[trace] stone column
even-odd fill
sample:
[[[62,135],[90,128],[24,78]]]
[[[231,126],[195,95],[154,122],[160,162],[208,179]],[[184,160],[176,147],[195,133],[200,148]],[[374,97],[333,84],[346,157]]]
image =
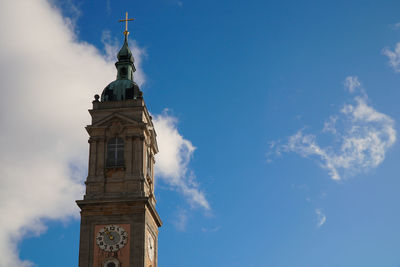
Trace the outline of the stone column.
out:
[[[125,139],[125,146],[124,153],[126,168],[126,176],[130,177],[132,176],[133,162],[133,157],[132,153],[133,145],[133,141],[134,141],[132,136],[126,136]]]
[[[91,137],[88,142],[89,144],[89,165],[88,176],[91,177],[96,176],[96,172],[97,168],[96,169],[97,157],[97,140]]]

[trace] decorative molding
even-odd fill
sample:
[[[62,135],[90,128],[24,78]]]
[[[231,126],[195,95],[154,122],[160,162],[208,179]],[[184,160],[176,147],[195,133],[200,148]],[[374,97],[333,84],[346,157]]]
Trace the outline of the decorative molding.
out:
[[[121,134],[122,132],[124,127],[123,126],[120,121],[114,121],[110,127],[109,128],[109,132],[110,130],[111,134],[115,136]]]

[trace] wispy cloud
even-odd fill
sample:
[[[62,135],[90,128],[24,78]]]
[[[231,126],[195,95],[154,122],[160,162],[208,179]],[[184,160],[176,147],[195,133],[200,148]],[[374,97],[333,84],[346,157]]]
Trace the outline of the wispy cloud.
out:
[[[195,148],[191,142],[183,137],[179,132],[177,128],[178,119],[168,113],[166,109],[162,114],[153,116],[154,122],[158,137],[158,143],[160,152],[156,155],[157,164],[156,165],[156,177],[163,179],[168,184],[180,191],[185,195],[193,207],[199,206],[207,210],[211,209],[203,191],[199,190],[199,185],[194,174],[188,167],[188,165],[196,148]]]
[[[221,228],[221,226],[218,226],[210,228],[204,227],[201,228],[202,232],[207,233],[211,233],[218,232]]]
[[[106,59],[111,62],[117,60],[117,54],[120,48],[120,44],[117,38],[111,36],[111,32],[109,30],[105,30],[102,32],[101,41],[104,47],[105,55]]]
[[[71,0],[61,0],[63,1],[58,1],[53,3],[62,8],[60,9],[64,12],[63,17],[65,23],[69,28],[75,32],[79,32],[78,31],[76,27],[78,19],[82,16],[82,12],[80,8],[81,3]]]
[[[400,42],[399,42],[394,46],[396,47],[392,50],[389,48],[384,48],[382,52],[385,56],[387,56],[389,60],[389,64],[393,69],[396,72],[400,72]]]
[[[347,77],[345,83],[346,89],[353,93],[359,92],[353,99],[352,103],[343,105],[338,114],[332,115],[324,124],[322,134],[330,134],[331,142],[324,146],[320,145],[317,140],[318,136],[310,133],[306,133],[304,128],[288,138],[288,143],[273,146],[277,154],[284,152],[294,152],[304,157],[313,157],[317,159],[322,167],[327,170],[331,178],[336,180],[375,168],[384,161],[386,151],[396,142],[396,133],[394,120],[391,117],[376,110],[368,103],[368,98],[357,77]]]
[[[173,223],[177,230],[181,231],[185,231],[187,226],[188,218],[188,214],[187,210],[183,209],[178,209],[174,216],[173,217]]]
[[[110,15],[112,10],[111,5],[111,1],[110,0],[106,0],[106,10],[107,14],[109,14]]]
[[[391,24],[390,27],[392,27],[394,29],[400,29],[400,22],[396,22],[398,23]]]
[[[317,227],[319,228],[325,224],[327,219],[326,215],[323,213],[322,209],[316,209],[315,212],[317,216]]]
[[[350,93],[354,93],[357,89],[362,89],[361,84],[357,76],[347,76],[345,80],[345,88],[347,88]]]
[[[134,74],[134,78],[136,83],[141,87],[145,84],[146,80],[146,76],[142,67],[143,60],[147,58],[148,56],[147,51],[145,47],[140,46],[136,40],[129,40],[129,45],[132,51],[133,56],[135,60],[135,63],[136,71]]]

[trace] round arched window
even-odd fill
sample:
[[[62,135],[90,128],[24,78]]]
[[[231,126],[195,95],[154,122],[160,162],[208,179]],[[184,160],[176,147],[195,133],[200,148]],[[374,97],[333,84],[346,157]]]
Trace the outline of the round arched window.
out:
[[[117,260],[118,259],[113,258],[109,259],[105,261],[103,266],[106,267],[119,267],[120,265],[119,261]]]

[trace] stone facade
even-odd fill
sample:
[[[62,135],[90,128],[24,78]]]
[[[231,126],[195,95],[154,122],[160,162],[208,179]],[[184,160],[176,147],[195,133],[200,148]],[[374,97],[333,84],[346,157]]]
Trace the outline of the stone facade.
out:
[[[77,203],[81,209],[81,227],[80,238],[79,267],[157,267],[157,257],[158,229],[162,223],[155,208],[156,202],[154,194],[154,156],[158,151],[156,135],[152,121],[142,97],[120,101],[108,101],[100,102],[97,96],[90,111],[93,123],[86,127],[89,137],[89,161],[88,176],[86,182],[86,193],[83,200],[78,200]],[[112,225],[121,226],[128,234],[127,244],[121,249],[113,251],[106,251],[100,248],[96,240],[99,230]],[[116,240],[119,236],[110,231],[105,238]],[[120,164],[109,165],[110,158],[115,156]],[[112,141],[119,139],[119,148],[114,148]],[[114,259],[117,265],[113,264]]]

